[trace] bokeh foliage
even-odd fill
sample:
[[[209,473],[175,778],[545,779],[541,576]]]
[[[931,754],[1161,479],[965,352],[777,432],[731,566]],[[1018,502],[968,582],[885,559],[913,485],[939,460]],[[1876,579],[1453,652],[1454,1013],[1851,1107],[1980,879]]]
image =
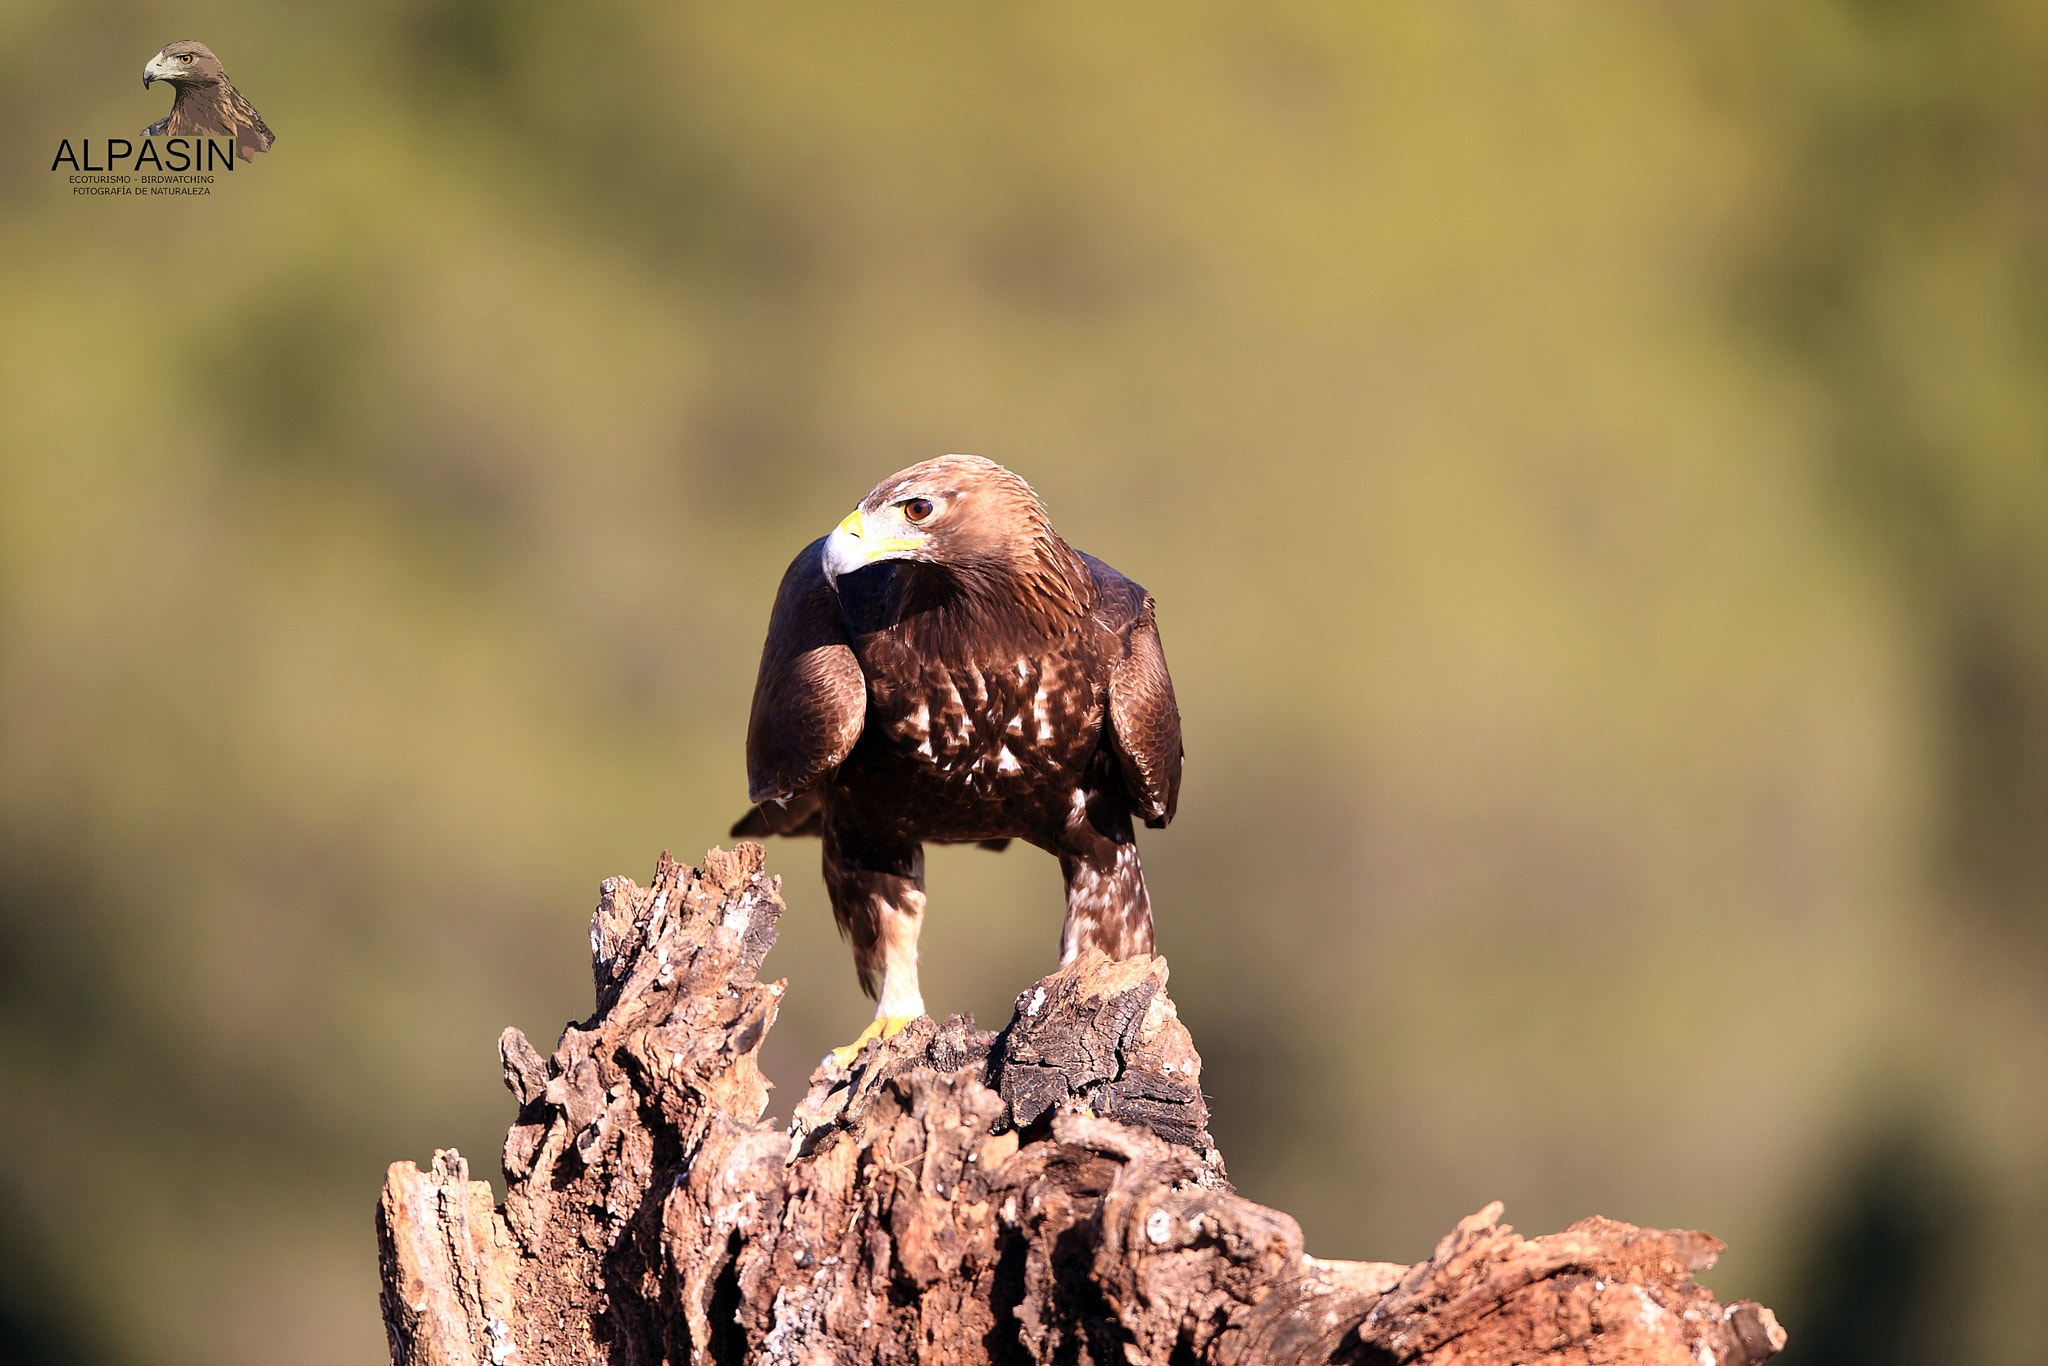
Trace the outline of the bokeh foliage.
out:
[[[506,1022],[544,1042],[588,1005],[582,938],[597,879],[717,842],[744,800],[739,744],[761,626],[780,567],[885,472],[947,449],[1001,458],[1035,481],[1063,531],[1155,592],[1191,743],[1181,820],[1143,841],[1179,1005],[1206,1057],[1223,1148],[1244,1191],[1299,1215],[1317,1253],[1407,1260],[1489,1197],[1531,1230],[1587,1214],[1708,1228],[1734,1243],[1714,1286],[1778,1306],[1800,1359],[2033,1361],[2048,1320],[2048,1093],[2048,10],[2014,0],[1696,4],[643,6],[494,3],[144,7],[26,0],[0,14],[17,75],[0,94],[0,846],[0,1332],[15,1357],[109,1362],[366,1361],[380,1353],[369,1211],[384,1163],[454,1142],[487,1169],[509,1114],[491,1047]],[[173,37],[207,40],[280,137],[204,201],[78,201],[44,168],[60,137],[131,135],[166,107],[138,67]],[[1023,849],[934,856],[926,998],[994,1021],[1054,956],[1057,870]],[[865,1016],[805,844],[772,848],[794,909],[769,967],[792,985],[770,1060],[784,1091]],[[1967,1334],[1937,1348],[1931,1304]]]

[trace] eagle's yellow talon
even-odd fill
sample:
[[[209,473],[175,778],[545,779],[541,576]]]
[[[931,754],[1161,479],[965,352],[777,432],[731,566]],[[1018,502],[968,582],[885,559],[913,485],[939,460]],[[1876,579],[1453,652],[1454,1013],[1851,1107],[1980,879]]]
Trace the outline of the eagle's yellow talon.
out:
[[[877,1016],[856,1039],[847,1045],[834,1049],[832,1055],[837,1064],[843,1067],[849,1066],[868,1043],[877,1039],[886,1039],[902,1032],[917,1016]]]
[[[844,1067],[850,1065],[867,1043],[880,1036],[884,1021],[879,1016],[849,1044],[832,1050],[832,1057],[838,1065]]]

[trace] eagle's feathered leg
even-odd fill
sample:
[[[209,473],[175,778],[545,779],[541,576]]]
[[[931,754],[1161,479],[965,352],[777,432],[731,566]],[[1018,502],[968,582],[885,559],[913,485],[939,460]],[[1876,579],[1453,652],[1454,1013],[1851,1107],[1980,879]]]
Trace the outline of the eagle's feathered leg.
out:
[[[890,1037],[925,1013],[917,976],[917,942],[925,907],[925,861],[920,844],[880,846],[843,835],[828,821],[824,823],[823,872],[836,922],[853,943],[855,964],[864,992],[878,1001],[874,1022],[852,1043],[834,1052],[842,1064],[850,1063],[864,1045],[875,1037]]]
[[[1120,792],[1098,789],[1092,793],[1076,790],[1058,852],[1066,887],[1067,912],[1061,936],[1061,964],[1072,962],[1084,948],[1098,948],[1116,960],[1154,952],[1153,921],[1128,807]]]

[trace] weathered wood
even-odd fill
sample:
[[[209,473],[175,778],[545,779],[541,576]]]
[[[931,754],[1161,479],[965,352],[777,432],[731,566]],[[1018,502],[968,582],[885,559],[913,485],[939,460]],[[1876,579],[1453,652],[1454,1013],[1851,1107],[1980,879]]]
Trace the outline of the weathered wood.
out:
[[[1420,1362],[1435,1366],[1630,1362],[1746,1366],[1775,1354],[1784,1339],[1769,1310],[1747,1301],[1723,1308],[1689,1279],[1722,1249],[1706,1234],[1644,1230],[1596,1217],[1535,1240],[1518,1237],[1493,1205],[1464,1221],[1417,1266],[1308,1258],[1295,1220],[1237,1196],[1208,1135],[1198,1056],[1167,995],[1165,960],[1085,957],[1026,989],[1002,1034],[976,1031],[971,1017],[920,1021],[844,1066],[821,1064],[788,1129],[762,1122],[768,1091],[756,1060],[784,987],[755,980],[784,907],[757,845],[708,853],[701,873],[661,858],[651,887],[610,879],[591,922],[598,1009],[543,1059],[516,1029],[500,1039],[505,1079],[520,1107],[502,1154],[509,1194],[499,1209],[456,1153],[438,1152],[429,1171],[394,1163],[378,1211],[385,1320],[395,1363],[1220,1363]]]

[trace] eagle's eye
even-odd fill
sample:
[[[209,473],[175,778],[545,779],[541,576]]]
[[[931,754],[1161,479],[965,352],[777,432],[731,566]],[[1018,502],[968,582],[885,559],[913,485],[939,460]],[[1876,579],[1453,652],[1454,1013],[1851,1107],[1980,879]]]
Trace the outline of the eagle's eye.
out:
[[[934,511],[934,505],[931,500],[924,498],[914,498],[906,501],[900,505],[906,519],[913,523],[920,523],[928,519]]]
[[[179,54],[178,59],[182,62],[189,65],[193,60],[193,54]]]

